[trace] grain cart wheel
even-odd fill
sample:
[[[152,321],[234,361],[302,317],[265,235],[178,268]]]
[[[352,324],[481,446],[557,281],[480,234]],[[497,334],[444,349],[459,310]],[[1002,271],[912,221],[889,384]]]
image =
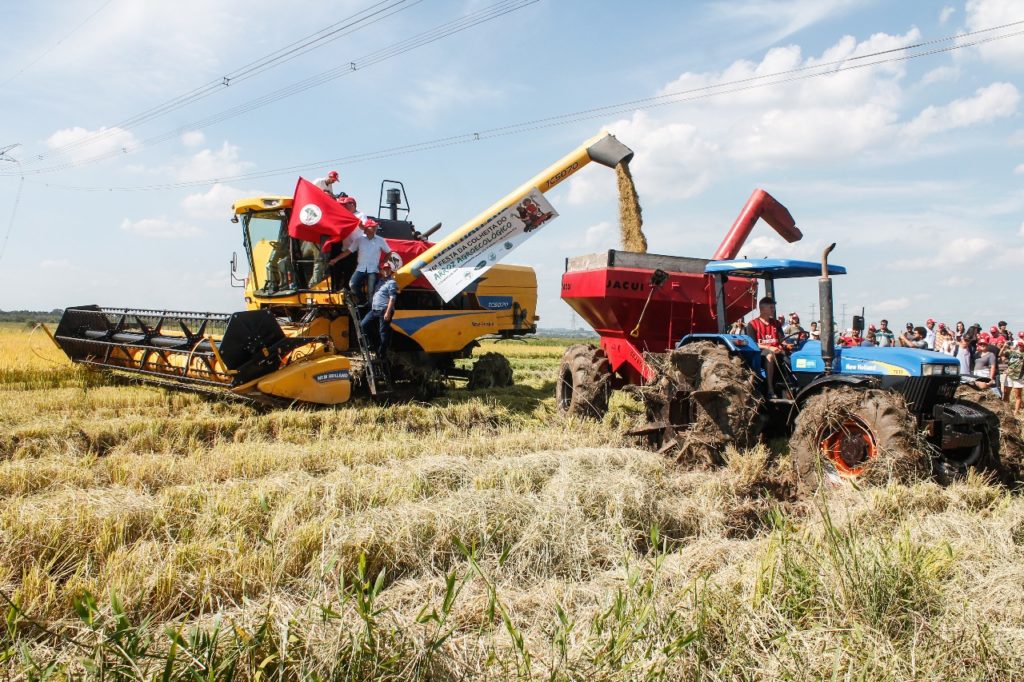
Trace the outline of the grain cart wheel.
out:
[[[678,460],[717,464],[722,463],[722,454],[730,444],[741,450],[756,445],[765,421],[753,371],[722,345],[701,341],[666,353],[648,356],[647,360],[655,371],[655,375],[648,384],[635,390],[645,403],[649,424],[629,433],[647,437],[649,443],[660,452],[674,455]]]
[[[1004,402],[989,390],[979,390],[969,385],[963,385],[957,389],[956,396],[958,400],[978,409],[992,413],[999,419],[999,434],[990,434],[990,442],[994,449],[993,459],[997,460],[1000,476],[1007,484],[1012,485],[1024,482],[1024,438],[1022,438],[1021,426],[1009,403]]]
[[[469,390],[505,387],[513,385],[513,371],[511,365],[506,357],[500,353],[490,352],[478,357],[471,370],[467,386]]]
[[[601,419],[607,411],[611,391],[612,375],[609,361],[603,349],[587,344],[570,346],[565,352],[558,371],[556,386],[556,403],[559,411],[565,414],[597,419]]]
[[[891,477],[899,481],[907,482],[927,476],[930,470],[928,457],[913,446],[917,425],[901,396],[891,392],[878,390],[860,390],[848,387],[828,388],[804,402],[796,419],[790,449],[798,485],[806,492],[813,492],[821,483],[836,487],[846,485],[853,481],[860,483],[882,483]]]

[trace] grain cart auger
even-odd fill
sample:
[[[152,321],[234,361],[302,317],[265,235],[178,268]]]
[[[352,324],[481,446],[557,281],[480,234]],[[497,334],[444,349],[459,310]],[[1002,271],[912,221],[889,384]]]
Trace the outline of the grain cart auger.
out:
[[[197,391],[235,396],[260,402],[283,403],[294,401],[327,404],[339,403],[348,400],[350,367],[348,358],[332,353],[322,339],[286,336],[275,318],[267,311],[249,311],[230,314],[208,314],[80,306],[66,309],[53,335],[54,340],[74,363],[137,375],[149,382],[189,388]]]

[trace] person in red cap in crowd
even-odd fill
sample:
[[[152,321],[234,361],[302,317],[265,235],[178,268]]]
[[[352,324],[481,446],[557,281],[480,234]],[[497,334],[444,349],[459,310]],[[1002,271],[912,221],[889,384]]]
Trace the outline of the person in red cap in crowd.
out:
[[[362,227],[362,236],[358,238],[349,246],[342,249],[341,253],[330,261],[331,265],[352,253],[357,254],[357,264],[349,283],[349,289],[355,301],[369,301],[373,296],[377,282],[377,277],[381,261],[383,255],[388,255],[392,252],[385,239],[376,234],[378,223],[372,218],[367,218]],[[362,285],[366,284],[365,298],[363,298]]]
[[[935,329],[936,321],[932,318],[928,318],[926,321],[926,330],[925,339],[928,349],[935,350],[936,344],[936,336]]]
[[[361,223],[365,223],[367,217],[363,212],[358,211],[356,199],[350,195],[342,194],[337,199],[338,203],[343,206],[359,219]]]
[[[795,312],[791,312],[789,315],[789,324],[783,328],[786,336],[798,334],[804,332],[804,330],[800,324],[800,320],[799,315]]]
[[[314,180],[313,184],[322,190],[333,198],[337,198],[339,194],[334,192],[331,186],[338,181],[339,177],[338,172],[332,169],[325,177],[321,177]]]
[[[1002,397],[1002,392],[1000,388],[998,359],[990,344],[991,336],[984,332],[977,340],[975,357],[972,372],[979,386],[990,389]]]
[[[935,350],[947,355],[954,355],[956,344],[952,333],[945,323],[940,322],[937,327],[935,339]]]
[[[868,325],[868,327],[864,341],[860,344],[863,346],[870,346],[872,347],[877,345],[877,330],[874,324]]]
[[[1001,355],[1005,356],[1006,364],[1005,377],[1003,389],[1003,400],[1010,403],[1012,398],[1014,412],[1019,414],[1022,410],[1022,393],[1024,393],[1024,332],[1019,332],[1017,342],[1005,344]]]

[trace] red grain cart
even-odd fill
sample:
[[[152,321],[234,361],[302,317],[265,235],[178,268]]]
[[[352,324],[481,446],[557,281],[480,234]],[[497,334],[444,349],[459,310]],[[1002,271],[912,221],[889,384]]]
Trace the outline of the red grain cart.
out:
[[[756,308],[756,280],[725,281],[724,311],[716,305],[715,279],[703,273],[709,261],[734,259],[760,217],[791,243],[803,237],[788,209],[760,188],[753,193],[711,259],[615,251],[567,258],[560,295],[599,335],[600,347],[585,345],[570,346],[563,357],[556,389],[558,407],[561,411],[600,418],[606,410],[610,391],[630,384],[641,385],[653,377],[653,371],[644,358],[644,353],[660,353],[670,350],[687,333],[716,333]]]

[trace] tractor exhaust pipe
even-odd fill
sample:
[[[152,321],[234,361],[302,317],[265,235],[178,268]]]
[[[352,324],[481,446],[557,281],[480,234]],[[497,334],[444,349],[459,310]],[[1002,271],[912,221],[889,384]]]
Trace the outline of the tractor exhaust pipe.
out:
[[[835,355],[835,337],[833,331],[834,318],[833,309],[833,297],[832,282],[829,275],[827,258],[837,244],[833,243],[824,250],[822,257],[822,275],[819,281],[819,303],[821,314],[820,334],[821,340],[821,351],[826,375],[831,374],[833,370],[833,363]]]

